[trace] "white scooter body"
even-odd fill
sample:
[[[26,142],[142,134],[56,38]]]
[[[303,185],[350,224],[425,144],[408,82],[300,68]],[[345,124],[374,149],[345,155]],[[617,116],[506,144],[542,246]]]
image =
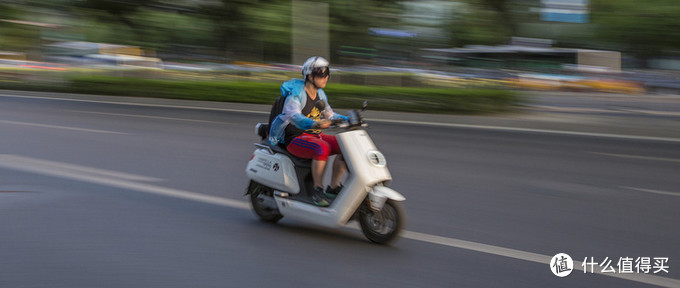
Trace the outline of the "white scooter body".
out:
[[[404,201],[405,197],[399,193],[385,186],[389,184],[392,179],[386,164],[385,157],[377,149],[367,132],[361,129],[343,131],[336,134],[337,140],[348,168],[348,177],[344,184],[344,188],[328,207],[320,207],[310,203],[296,200],[292,196],[301,192],[300,185],[293,162],[289,157],[273,151],[270,146],[263,144],[256,144],[258,148],[249,162],[246,169],[247,174],[250,179],[261,184],[274,189],[274,200],[279,213],[284,216],[328,227],[337,227],[345,225],[352,217],[367,196],[370,201],[370,209],[374,211],[380,211],[387,200]]]

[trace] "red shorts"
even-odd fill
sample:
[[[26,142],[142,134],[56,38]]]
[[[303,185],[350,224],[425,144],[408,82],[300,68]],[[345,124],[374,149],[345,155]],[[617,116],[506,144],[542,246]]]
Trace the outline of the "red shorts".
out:
[[[334,135],[316,134],[311,134],[305,133],[295,138],[294,138],[286,148],[291,154],[301,158],[318,160],[322,161],[326,161],[329,155],[333,155],[341,153],[336,137]]]

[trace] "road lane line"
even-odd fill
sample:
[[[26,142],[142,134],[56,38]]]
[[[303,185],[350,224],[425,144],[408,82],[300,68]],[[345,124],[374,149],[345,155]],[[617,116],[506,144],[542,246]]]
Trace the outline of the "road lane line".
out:
[[[34,158],[7,154],[0,154],[0,166],[3,163],[11,163],[12,167],[18,168],[23,167],[30,167],[37,171],[47,171],[56,170],[72,172],[76,174],[89,175],[97,175],[99,176],[116,178],[124,180],[150,182],[159,182],[164,180],[162,179],[132,174],[83,166]]]
[[[0,124],[6,124],[19,125],[37,127],[43,128],[58,129],[76,131],[82,132],[101,133],[109,134],[130,135],[127,133],[117,132],[105,130],[90,129],[73,127],[55,125],[43,124],[27,122],[14,121],[4,120],[0,120]]]
[[[548,264],[550,263],[552,256],[545,255],[490,245],[474,242],[439,236],[411,231],[404,231],[402,237],[409,239],[435,244],[452,247],[468,250],[480,252],[507,257],[517,259],[534,262]]]
[[[545,255],[529,252],[463,240],[416,232],[408,231],[403,231],[402,237],[408,239],[467,250],[512,258],[546,265],[546,270],[548,269],[552,256]],[[680,287],[680,280],[648,274],[632,274],[610,273],[604,273],[596,270],[587,273],[617,278],[636,282],[664,287]],[[579,261],[573,261],[573,270],[583,271],[583,262]]]
[[[481,125],[418,121],[366,118],[369,122],[378,122],[398,124],[407,124],[440,127],[465,128],[472,129],[500,131],[519,132],[574,136],[581,136],[605,138],[633,140],[673,142],[680,143],[680,138],[642,136],[601,133],[579,132],[575,131],[555,130],[511,127],[487,125]],[[0,94],[1,97],[25,98],[29,99],[52,100],[107,104],[148,107],[172,108],[181,109],[189,109],[211,111],[233,112],[254,114],[269,115],[270,112],[253,110],[223,108],[188,106],[162,104],[136,103],[117,101],[89,100],[58,97],[51,97],[29,96]]]
[[[134,182],[127,179],[123,179],[95,173],[83,173],[84,171],[73,170],[69,169],[60,169],[60,167],[50,166],[43,166],[31,161],[14,161],[21,156],[5,155],[0,155],[0,166],[9,169],[74,180],[102,185],[165,196],[224,206],[235,208],[246,209],[250,208],[249,204],[245,202],[175,189]]]
[[[40,161],[12,161],[17,159],[21,160],[26,157],[10,155],[0,155],[0,167],[27,172],[63,178],[142,192],[228,207],[242,209],[250,209],[250,204],[245,201],[235,200],[175,189],[134,182],[123,179],[116,179],[98,174],[83,174],[79,171],[74,171],[39,166]],[[429,234],[410,231],[403,231],[402,238],[433,244],[473,251],[543,264],[549,269],[549,264],[552,256],[463,240]],[[636,282],[664,287],[680,287],[680,280],[647,274],[634,274],[602,273],[596,270],[592,273]],[[583,271],[583,263],[575,260],[573,269]]]
[[[673,196],[680,197],[680,193],[679,193],[664,191],[650,189],[638,188],[634,187],[620,186],[620,188],[622,188],[636,191],[641,192],[657,194],[669,196]]]
[[[204,123],[223,124],[227,124],[227,122],[200,120],[182,118],[166,117],[156,116],[136,115],[132,114],[114,113],[97,112],[87,111],[77,111],[73,110],[69,112],[100,115],[114,116],[118,116],[138,118],[152,119],[167,120],[181,121],[192,122]]]
[[[609,156],[613,157],[624,158],[632,159],[649,160],[657,161],[672,162],[680,163],[680,159],[670,158],[653,157],[643,156],[632,155],[622,154],[607,153],[599,152],[590,152],[588,153],[599,155]]]
[[[575,136],[583,136],[603,138],[634,140],[656,141],[673,142],[680,142],[680,138],[657,137],[647,136],[641,136],[617,134],[601,133],[555,130],[539,129],[496,126],[465,124],[447,123],[420,121],[394,120],[387,119],[366,119],[370,122],[380,122],[398,124],[407,124],[440,127],[465,128],[472,129],[501,131],[518,132],[524,132],[544,134]]]

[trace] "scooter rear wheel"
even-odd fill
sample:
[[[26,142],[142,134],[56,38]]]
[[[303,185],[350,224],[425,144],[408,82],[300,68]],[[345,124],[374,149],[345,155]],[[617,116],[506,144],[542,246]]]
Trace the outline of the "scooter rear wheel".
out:
[[[405,225],[406,217],[405,211],[401,202],[391,200],[387,200],[382,209],[376,212],[370,209],[366,203],[362,204],[362,207],[359,209],[358,218],[363,234],[372,242],[380,244],[388,244],[397,239],[398,236]]]
[[[261,196],[267,197],[271,197],[273,202],[273,189],[270,188],[253,181],[251,181],[248,188],[247,194],[249,194],[252,206],[254,212],[262,221],[274,223],[278,222],[283,216],[275,209],[265,204]]]

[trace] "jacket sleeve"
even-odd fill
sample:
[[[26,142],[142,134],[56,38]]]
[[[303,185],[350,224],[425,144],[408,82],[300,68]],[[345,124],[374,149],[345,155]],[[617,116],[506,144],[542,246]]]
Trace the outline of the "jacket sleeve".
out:
[[[330,120],[343,119],[344,121],[348,121],[348,117],[334,112],[329,103],[328,104],[327,96],[324,91],[320,89],[319,95],[323,101],[326,101],[326,108],[322,112],[325,118]]]
[[[336,113],[329,107],[330,108],[326,109],[330,117],[325,115],[323,116],[327,119],[332,120],[341,119],[345,121],[349,121],[349,117],[343,115],[338,113]]]

